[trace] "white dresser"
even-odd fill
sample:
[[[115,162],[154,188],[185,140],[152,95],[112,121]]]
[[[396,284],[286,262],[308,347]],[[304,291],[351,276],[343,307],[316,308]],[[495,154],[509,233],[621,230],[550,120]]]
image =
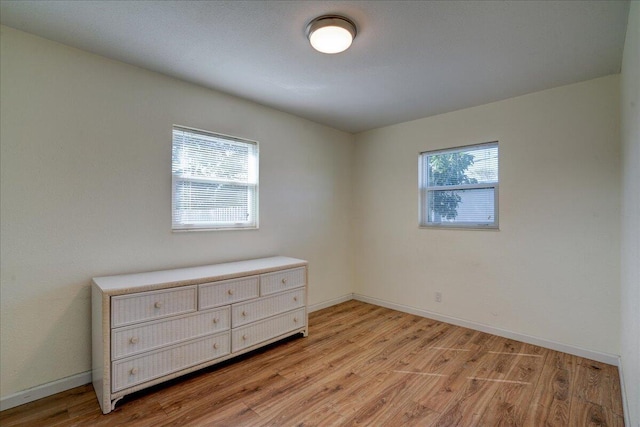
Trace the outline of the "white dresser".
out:
[[[103,413],[110,413],[122,397],[139,390],[228,359],[292,335],[308,333],[307,294],[307,261],[285,257],[272,257],[237,262],[171,270],[94,278],[92,285],[92,366],[93,384]]]

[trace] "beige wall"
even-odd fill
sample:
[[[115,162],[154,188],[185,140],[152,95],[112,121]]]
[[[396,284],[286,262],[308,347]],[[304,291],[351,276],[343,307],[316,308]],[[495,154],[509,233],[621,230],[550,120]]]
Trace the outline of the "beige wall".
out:
[[[356,135],[355,192],[356,196],[356,292],[374,298],[566,345],[614,355],[619,353],[620,267],[619,76],[611,76],[388,127]],[[499,140],[500,172],[500,231],[418,229],[418,152],[472,144]],[[435,291],[442,291],[442,303],[434,302]]]
[[[622,155],[622,252],[621,309],[622,317],[621,324],[621,362],[629,409],[628,414],[631,426],[640,427],[640,2],[631,2],[623,60],[621,85],[622,101],[621,116]]]
[[[1,31],[1,221],[1,396],[90,370],[90,277],[209,263],[281,254],[310,260],[310,304],[323,302],[352,293],[351,202],[351,167],[353,160],[353,136],[268,108],[55,43],[2,26]],[[260,230],[171,233],[171,125],[185,125],[260,141]]]
[[[279,254],[310,260],[310,304],[322,303],[355,292],[375,298],[592,351],[619,355],[631,365],[629,379],[637,378],[638,306],[638,233],[637,204],[624,204],[622,229],[622,271],[620,267],[620,77],[612,76],[393,126],[353,136],[275,110],[51,42],[1,26],[0,113],[1,208],[0,359],[2,396],[90,370],[90,334],[89,281],[92,276],[192,265]],[[193,233],[170,233],[170,132],[175,123],[260,141],[260,230]],[[417,227],[417,155],[421,151],[496,140],[500,141],[500,231],[423,230]],[[637,114],[638,6],[631,6],[636,38],[628,36],[622,80],[622,108],[625,176],[622,189],[627,198],[638,194],[638,130],[630,116]],[[620,270],[622,274],[622,346],[620,342]],[[443,303],[434,303],[434,292],[443,292]]]

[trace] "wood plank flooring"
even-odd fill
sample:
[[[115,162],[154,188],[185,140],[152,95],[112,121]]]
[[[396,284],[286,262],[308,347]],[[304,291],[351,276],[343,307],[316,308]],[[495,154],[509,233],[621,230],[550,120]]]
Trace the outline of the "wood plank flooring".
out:
[[[1,426],[259,426],[577,426],[624,426],[617,367],[531,345],[356,301],[350,301],[310,314],[310,337],[287,340],[252,354],[127,397],[109,415],[102,415],[91,384],[0,412]]]

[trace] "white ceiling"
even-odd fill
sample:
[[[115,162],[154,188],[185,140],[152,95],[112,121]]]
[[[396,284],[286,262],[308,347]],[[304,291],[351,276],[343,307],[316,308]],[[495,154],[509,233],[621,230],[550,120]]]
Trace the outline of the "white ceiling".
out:
[[[358,132],[620,72],[629,5],[626,1],[242,1],[1,1],[0,20],[3,24],[82,49],[248,99],[349,132]],[[359,32],[351,48],[342,54],[326,55],[313,51],[303,33],[309,20],[327,13],[341,14],[355,21]]]

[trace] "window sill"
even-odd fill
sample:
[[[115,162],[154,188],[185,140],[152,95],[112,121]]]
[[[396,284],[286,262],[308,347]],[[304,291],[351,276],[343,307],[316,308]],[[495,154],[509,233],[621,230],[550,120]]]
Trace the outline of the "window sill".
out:
[[[420,229],[443,230],[458,230],[479,231],[500,231],[499,226],[447,226],[431,225],[425,226],[421,225],[417,227]]]
[[[175,233],[192,232],[196,232],[219,231],[227,231],[250,230],[259,230],[258,226],[253,227],[221,227],[199,228],[194,228],[174,229],[170,230]]]

